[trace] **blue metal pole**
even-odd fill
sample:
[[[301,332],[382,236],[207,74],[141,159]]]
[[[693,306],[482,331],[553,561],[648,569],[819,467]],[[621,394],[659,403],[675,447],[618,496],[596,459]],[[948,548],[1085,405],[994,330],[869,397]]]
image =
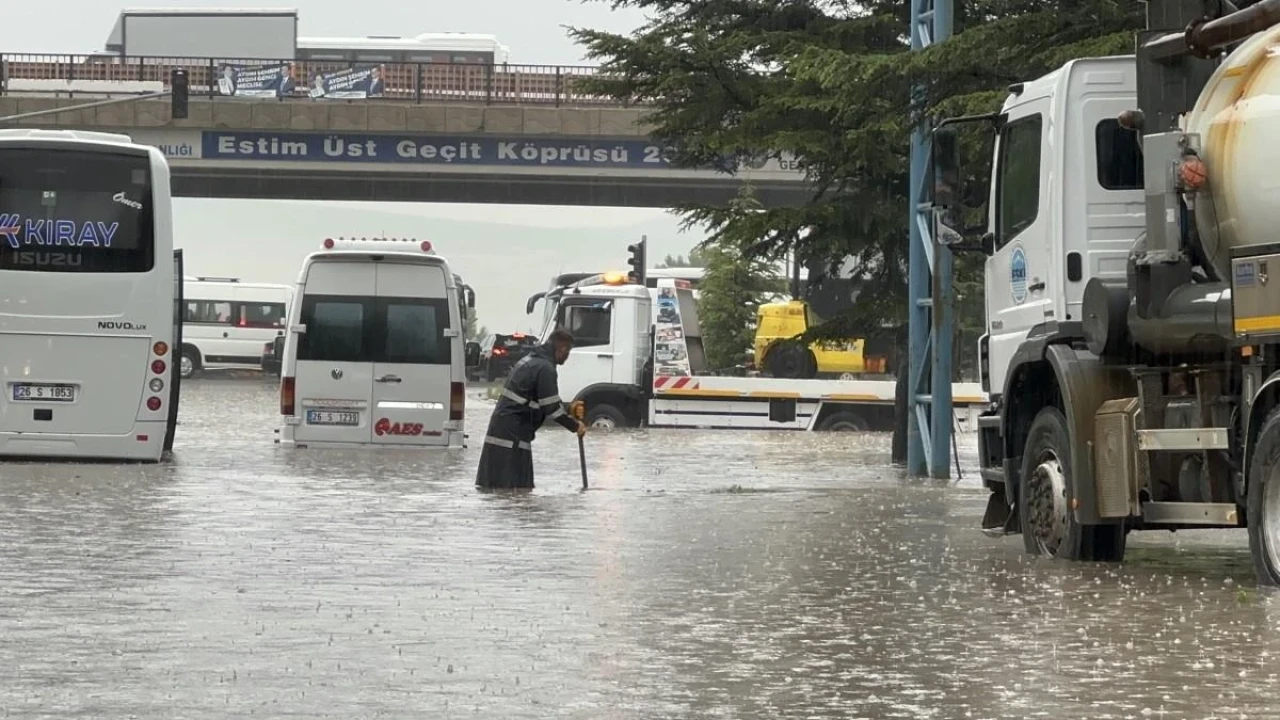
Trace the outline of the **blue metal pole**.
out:
[[[950,477],[950,453],[954,419],[952,397],[952,374],[954,315],[952,277],[953,269],[952,254],[949,248],[935,244],[933,261],[933,317],[931,417],[931,441],[929,467],[931,477],[943,479]]]
[[[929,432],[931,423],[926,422],[927,404],[922,396],[923,382],[930,364],[928,354],[929,347],[931,291],[928,274],[930,265],[924,244],[927,240],[920,226],[920,202],[928,154],[927,135],[918,123],[911,135],[908,201],[909,232],[908,321],[909,325],[908,436],[907,471],[912,478],[926,476],[928,458],[931,457]],[[911,3],[910,22],[911,51],[920,51],[929,44],[928,0],[907,0]],[[919,99],[919,88],[915,88],[912,95],[913,107]]]
[[[919,127],[912,132],[909,189],[909,203],[910,233],[908,291],[909,350],[908,405],[907,430],[908,435],[907,470],[911,477],[925,476],[927,458],[931,456],[929,437],[929,425],[923,422],[928,404],[923,402],[922,391],[929,366],[928,350],[930,329],[929,312],[931,297],[928,274],[929,268],[919,221],[919,190],[924,183],[925,159],[925,139]],[[921,0],[911,0],[914,8]]]
[[[950,251],[935,244],[935,216],[930,205],[931,166],[930,127],[923,117],[912,132],[909,189],[910,244],[909,249],[909,317],[908,473],[915,477],[949,478],[949,454],[953,416],[951,391],[952,373],[952,257]],[[911,50],[918,51],[949,37],[952,30],[952,0],[909,0],[911,4]],[[917,87],[913,111],[924,100]]]
[[[954,319],[953,258],[951,249],[934,241],[933,246],[932,290],[933,310],[931,421],[930,474],[932,478],[950,479],[950,450],[954,420],[952,396]],[[951,36],[953,15],[952,0],[933,0],[933,42],[943,42]],[[936,238],[936,217],[931,213],[932,238]]]

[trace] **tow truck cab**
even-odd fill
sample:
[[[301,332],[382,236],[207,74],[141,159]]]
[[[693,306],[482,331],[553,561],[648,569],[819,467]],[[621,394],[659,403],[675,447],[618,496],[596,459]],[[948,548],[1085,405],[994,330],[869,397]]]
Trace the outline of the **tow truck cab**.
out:
[[[652,303],[649,291],[644,287],[611,278],[610,284],[576,285],[568,288],[554,300],[555,306],[547,313],[547,326],[539,336],[546,337],[555,329],[562,328],[573,334],[576,344],[559,372],[559,390],[562,398],[584,400],[587,410],[586,422],[596,425],[634,427],[643,424],[647,411],[647,394],[651,373],[651,331]]]

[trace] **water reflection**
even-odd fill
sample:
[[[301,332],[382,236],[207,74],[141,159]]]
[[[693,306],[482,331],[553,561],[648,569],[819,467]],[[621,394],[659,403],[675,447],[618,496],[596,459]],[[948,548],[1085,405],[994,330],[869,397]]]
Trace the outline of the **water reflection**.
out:
[[[458,452],[291,451],[274,445],[275,395],[270,383],[205,381],[186,384],[176,461],[164,466],[7,465],[0,468],[0,666],[11,670],[0,687],[0,707],[9,713],[71,717],[368,717],[634,718],[679,717],[987,718],[1264,717],[1274,714],[1277,601],[1255,591],[1242,533],[1137,534],[1123,566],[1073,565],[1026,558],[1019,538],[993,540],[976,531],[984,503],[971,436],[959,449],[966,478],[958,483],[908,481],[887,463],[888,437],[783,433],[642,431],[587,436],[590,491],[581,489],[576,437],[551,427],[535,445],[536,492],[484,494],[473,488],[478,440],[492,406],[468,398],[472,448]]]

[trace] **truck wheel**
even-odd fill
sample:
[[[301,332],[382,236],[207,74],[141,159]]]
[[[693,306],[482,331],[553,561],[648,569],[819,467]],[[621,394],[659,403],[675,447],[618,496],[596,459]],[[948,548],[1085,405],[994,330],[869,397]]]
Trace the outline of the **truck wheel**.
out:
[[[1266,419],[1255,443],[1249,470],[1246,509],[1249,543],[1258,584],[1266,586],[1280,586],[1280,408],[1276,408]]]
[[[201,364],[199,352],[193,348],[189,347],[184,347],[179,358],[179,371],[181,379],[188,379],[196,377],[199,373],[201,368]]]
[[[780,341],[767,350],[765,361],[766,368],[771,375],[780,378],[801,379],[812,378],[816,373],[817,365],[812,353],[809,349],[794,341]]]
[[[1064,414],[1056,407],[1045,407],[1038,413],[1029,430],[1024,453],[1021,482],[1018,494],[1018,509],[1025,549],[1028,553],[1069,560],[1094,561],[1118,561],[1123,558],[1125,543],[1124,525],[1083,526],[1077,523],[1069,506],[1072,477],[1068,428]]]
[[[602,403],[588,406],[586,414],[585,421],[589,427],[608,429],[627,427],[626,416],[617,408],[608,404]]]
[[[831,414],[821,422],[817,428],[818,431],[841,432],[866,432],[869,428],[868,423],[860,416],[852,411],[842,410]]]

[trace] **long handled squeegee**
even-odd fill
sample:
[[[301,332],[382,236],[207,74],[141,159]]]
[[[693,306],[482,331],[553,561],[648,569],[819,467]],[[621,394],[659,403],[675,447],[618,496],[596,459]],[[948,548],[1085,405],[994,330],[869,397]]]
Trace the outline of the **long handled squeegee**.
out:
[[[581,473],[582,475],[582,490],[588,489],[588,479],[585,458],[584,438],[580,434],[577,439],[579,448]],[[584,422],[585,412],[585,407],[583,401],[574,401],[571,405],[571,414],[581,422]]]

